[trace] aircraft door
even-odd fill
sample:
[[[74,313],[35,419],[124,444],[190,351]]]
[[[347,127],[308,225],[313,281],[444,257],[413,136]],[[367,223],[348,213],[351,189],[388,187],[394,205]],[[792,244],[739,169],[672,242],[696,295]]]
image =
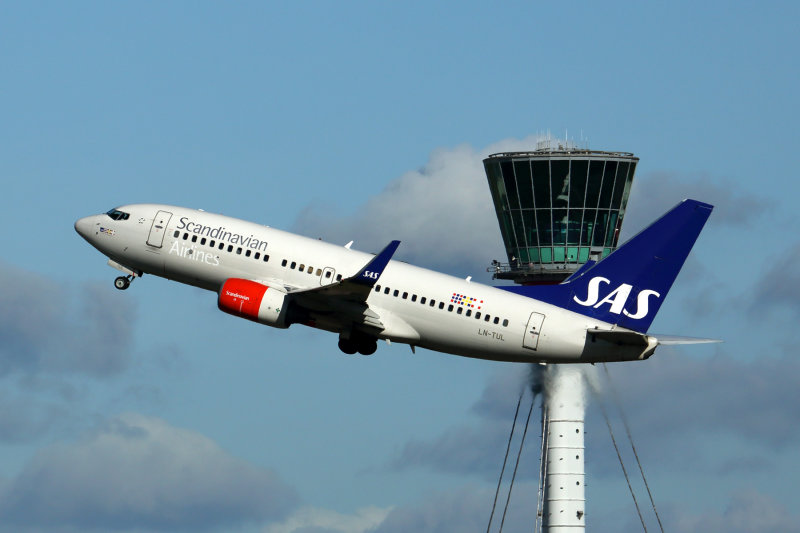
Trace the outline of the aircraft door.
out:
[[[335,281],[335,269],[331,267],[325,267],[322,272],[320,278],[320,282],[322,286],[329,285]]]
[[[536,312],[532,312],[528,322],[523,340],[523,347],[533,350],[536,350],[538,345],[541,329],[545,315]]]
[[[148,236],[147,243],[149,245],[158,248],[162,248],[164,237],[167,227],[172,215],[172,213],[165,211],[158,211],[154,219]]]

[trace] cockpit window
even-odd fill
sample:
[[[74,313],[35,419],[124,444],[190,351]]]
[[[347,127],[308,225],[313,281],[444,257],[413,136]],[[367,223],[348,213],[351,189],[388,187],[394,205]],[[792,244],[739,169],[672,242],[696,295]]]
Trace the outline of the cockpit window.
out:
[[[127,213],[120,211],[116,209],[110,209],[106,214],[111,218],[118,221],[121,220],[127,220],[131,216]]]

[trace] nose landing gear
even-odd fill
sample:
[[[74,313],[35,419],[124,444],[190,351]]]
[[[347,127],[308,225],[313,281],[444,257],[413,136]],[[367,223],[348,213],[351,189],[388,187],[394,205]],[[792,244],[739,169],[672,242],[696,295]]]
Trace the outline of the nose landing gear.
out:
[[[115,288],[119,290],[126,290],[136,277],[141,277],[144,273],[140,270],[129,268],[119,263],[112,259],[108,259],[108,265],[126,274],[126,276],[119,276],[114,281]]]
[[[131,275],[127,276],[121,276],[117,277],[114,281],[114,286],[119,290],[126,290],[130,285],[134,277],[134,276]]]

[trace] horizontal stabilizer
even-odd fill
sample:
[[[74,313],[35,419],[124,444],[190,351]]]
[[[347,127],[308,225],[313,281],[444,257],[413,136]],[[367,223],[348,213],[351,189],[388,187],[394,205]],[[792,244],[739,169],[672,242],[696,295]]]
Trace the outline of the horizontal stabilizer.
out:
[[[616,345],[635,346],[647,346],[650,342],[651,337],[645,334],[627,330],[610,330],[588,329],[587,334],[594,338],[606,341]]]
[[[627,350],[634,349],[638,355],[634,358],[641,360],[649,358],[654,352],[658,344],[655,338],[646,334],[628,330],[613,330],[587,329],[587,338],[593,343],[600,341],[604,341],[620,348],[618,350]]]
[[[699,338],[653,334],[652,336],[656,338],[659,345],[673,345],[696,344],[719,343],[724,341],[717,339]]]

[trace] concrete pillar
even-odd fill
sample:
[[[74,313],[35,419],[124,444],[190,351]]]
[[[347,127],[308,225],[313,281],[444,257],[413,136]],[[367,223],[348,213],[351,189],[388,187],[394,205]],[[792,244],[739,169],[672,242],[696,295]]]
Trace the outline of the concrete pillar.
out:
[[[545,381],[545,418],[543,422],[543,433],[546,437],[546,468],[544,482],[543,531],[549,533],[563,533],[581,531],[585,530],[585,495],[584,482],[585,478],[584,445],[585,386],[582,369],[577,365],[547,365]]]

